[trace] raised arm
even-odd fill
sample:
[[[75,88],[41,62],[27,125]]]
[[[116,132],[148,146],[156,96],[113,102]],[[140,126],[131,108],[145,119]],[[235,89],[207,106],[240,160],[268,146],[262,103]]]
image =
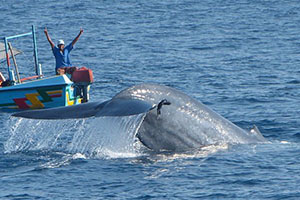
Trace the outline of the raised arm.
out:
[[[72,46],[76,45],[74,44],[76,43],[83,32],[83,30],[84,29],[80,28],[80,31],[76,38],[72,41]]]
[[[46,27],[45,26],[44,32],[48,41],[50,43],[52,50],[55,46],[55,45],[52,41],[48,33],[48,31]]]

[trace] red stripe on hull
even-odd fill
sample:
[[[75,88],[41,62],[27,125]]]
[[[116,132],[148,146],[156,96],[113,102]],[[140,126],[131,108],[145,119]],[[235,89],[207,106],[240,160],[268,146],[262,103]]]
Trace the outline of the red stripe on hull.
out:
[[[14,101],[19,108],[22,109],[29,109],[30,108],[29,105],[27,105],[25,101],[27,101],[27,98],[17,98],[19,99],[14,99]]]

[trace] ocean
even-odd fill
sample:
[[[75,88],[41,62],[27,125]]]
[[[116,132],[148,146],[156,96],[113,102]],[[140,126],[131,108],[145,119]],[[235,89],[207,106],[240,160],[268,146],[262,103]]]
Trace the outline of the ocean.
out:
[[[134,129],[141,116],[71,120],[31,120],[11,117],[9,113],[0,112],[0,199],[184,199],[300,199],[300,122],[299,118],[300,112],[300,2],[295,0],[231,0],[217,1],[177,0],[151,1],[139,0],[109,1],[103,0],[70,1],[14,0],[8,1],[0,0],[0,37],[29,32],[32,24],[36,26],[39,58],[45,76],[54,75],[55,61],[44,33],[46,26],[53,41],[64,39],[66,43],[71,42],[81,29],[85,30],[71,53],[71,59],[74,66],[85,66],[93,70],[95,81],[91,88],[90,101],[106,101],[122,90],[133,85],[143,83],[154,83],[173,87],[204,103],[212,109],[245,130],[250,130],[254,123],[269,142],[260,144],[233,144],[213,145],[194,151],[178,153],[159,153],[144,149],[134,136]],[[27,40],[19,39],[12,42],[13,46],[25,52],[16,57],[22,76],[33,73],[31,48]],[[0,62],[0,71],[6,74],[5,62]]]

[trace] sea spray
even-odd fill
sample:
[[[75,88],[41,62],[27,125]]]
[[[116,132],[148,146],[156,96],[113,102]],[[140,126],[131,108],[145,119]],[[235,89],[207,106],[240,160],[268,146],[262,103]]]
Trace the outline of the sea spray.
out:
[[[73,154],[80,153],[90,157],[98,156],[99,157],[128,157],[136,156],[138,147],[137,141],[135,135],[144,117],[143,113],[141,115],[126,117],[111,117],[95,118],[72,120],[37,120],[17,118],[12,118],[9,120],[7,125],[10,130],[10,135],[5,144],[5,152],[7,153],[29,151],[40,151],[45,150],[50,151],[71,153]]]

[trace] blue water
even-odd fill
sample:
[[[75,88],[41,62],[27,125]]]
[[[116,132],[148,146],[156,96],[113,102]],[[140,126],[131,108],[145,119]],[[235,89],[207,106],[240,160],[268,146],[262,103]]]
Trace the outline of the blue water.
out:
[[[138,1],[43,1],[39,0],[9,1],[0,0],[0,37],[29,31],[32,24],[37,26],[39,57],[45,75],[53,75],[55,65],[54,58],[43,32],[45,26],[54,42],[61,38],[70,43],[79,32],[81,26],[85,30],[70,56],[75,66],[86,66],[92,69],[96,80],[91,89],[91,101],[103,101],[110,98],[119,91],[135,84],[147,82],[163,84],[176,88],[197,99],[241,127],[248,130],[255,124],[269,141],[268,144],[211,146],[196,152],[189,152],[181,154],[156,154],[143,149],[133,136],[133,130],[140,116],[122,119],[105,118],[99,121],[92,120],[42,121],[11,118],[8,113],[0,113],[0,199],[300,199],[300,134],[299,105],[300,87],[300,2],[295,0],[252,0],[198,1],[194,0]],[[17,60],[24,76],[33,72],[33,68],[28,64],[32,59],[32,54],[23,54]],[[18,40],[12,45],[27,52],[26,41]],[[0,63],[1,71],[6,72],[5,63]]]

